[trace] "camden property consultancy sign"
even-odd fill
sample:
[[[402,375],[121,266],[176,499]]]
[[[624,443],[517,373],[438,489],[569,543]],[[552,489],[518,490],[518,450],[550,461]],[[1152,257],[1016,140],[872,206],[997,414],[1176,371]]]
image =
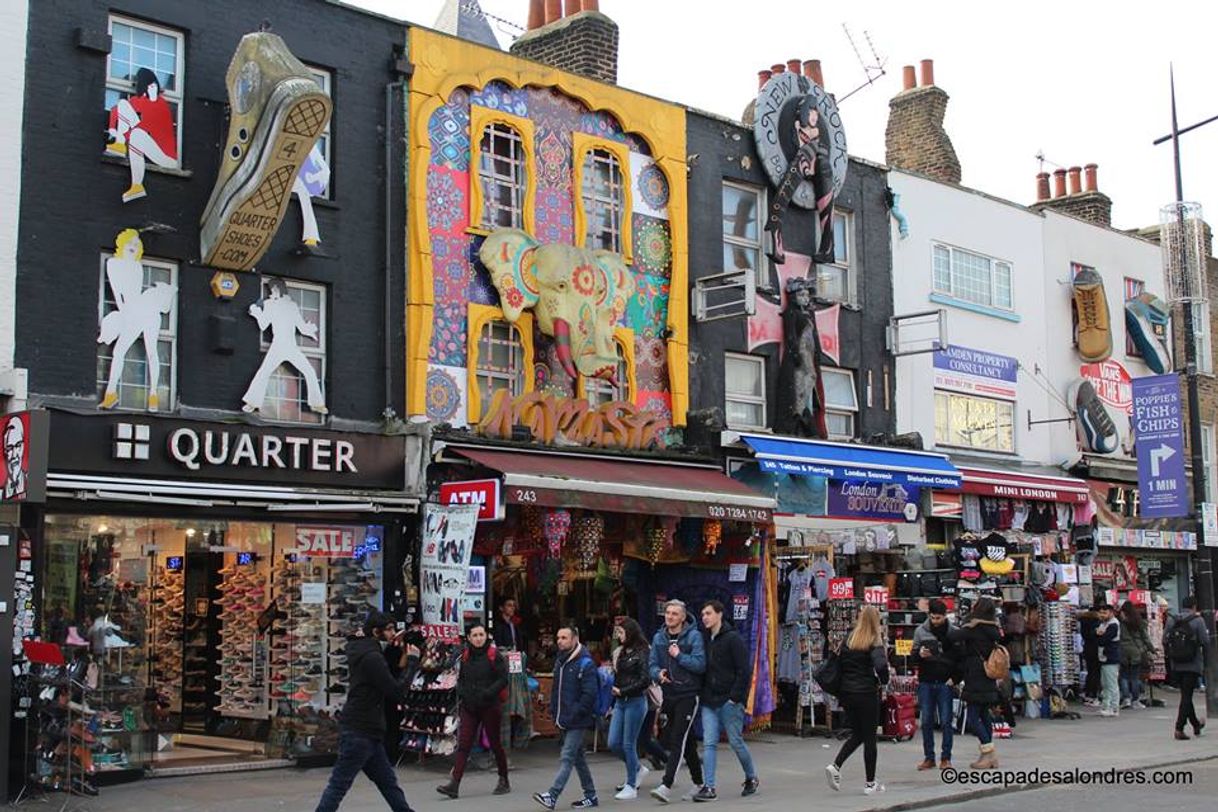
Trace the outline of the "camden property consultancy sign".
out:
[[[935,387],[968,393],[1011,400],[1015,400],[1018,366],[1018,360],[1012,357],[975,349],[954,345],[934,352]]]

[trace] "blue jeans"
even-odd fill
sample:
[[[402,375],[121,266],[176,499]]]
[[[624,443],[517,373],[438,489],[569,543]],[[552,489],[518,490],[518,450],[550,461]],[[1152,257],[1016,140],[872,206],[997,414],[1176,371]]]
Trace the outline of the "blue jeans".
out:
[[[1119,678],[1121,699],[1136,703],[1140,698],[1142,684],[1140,676],[1142,670],[1140,665],[1127,665],[1121,664]]]
[[[559,768],[548,794],[557,799],[565,787],[573,766],[578,774],[585,798],[595,798],[597,795],[591,771],[586,760],[584,744],[586,729],[563,730]]]
[[[341,731],[338,756],[327,784],[315,812],[335,812],[361,770],[374,783],[393,812],[412,812],[400,787],[384,746],[383,737],[364,734],[352,731]]]
[[[981,745],[989,745],[992,741],[992,723],[989,706],[969,703],[966,705],[968,726],[977,737]]]
[[[918,686],[918,697],[920,720],[922,727],[924,754],[926,760],[933,761],[935,757],[934,727],[937,718],[942,730],[942,761],[951,761],[954,731],[953,708],[954,693],[951,686],[943,682],[920,682]]]
[[[717,708],[712,708],[704,705],[701,710],[704,749],[703,756],[704,783],[707,787],[714,788],[716,784],[717,751],[721,729],[726,731],[729,745],[736,754],[747,780],[756,780],[757,774],[750,753],[743,739],[744,709],[742,705],[730,701]]]
[[[648,708],[648,698],[644,695],[635,697],[616,699],[608,736],[608,746],[614,753],[625,761],[626,769],[626,784],[637,788],[639,763],[638,752],[638,739]]]

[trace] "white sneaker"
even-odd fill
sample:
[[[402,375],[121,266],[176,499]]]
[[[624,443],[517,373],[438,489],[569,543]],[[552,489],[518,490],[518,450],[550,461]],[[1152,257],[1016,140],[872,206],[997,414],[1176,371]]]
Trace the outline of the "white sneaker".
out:
[[[669,803],[671,799],[670,795],[671,789],[663,784],[661,784],[650,792],[651,797],[665,804]]]
[[[637,788],[629,785],[624,785],[621,790],[614,795],[615,800],[632,800],[637,799],[638,795]]]
[[[1145,709],[1149,706],[1144,702],[1140,700],[1133,703],[1133,707],[1139,709]]]
[[[1132,703],[1129,699],[1125,699],[1120,701],[1119,708],[1122,709],[1128,709],[1132,707]]]
[[[681,800],[687,802],[692,801],[694,796],[700,788],[698,785],[691,784],[685,793],[681,795]]]
[[[840,770],[836,765],[832,763],[825,768],[828,783],[830,788],[836,791],[840,791],[841,785],[841,775]]]
[[[636,789],[641,786],[645,777],[651,772],[650,768],[640,763],[636,773],[636,782],[635,787]]]
[[[1110,709],[1104,708],[1099,711],[1098,715],[1102,717],[1116,717],[1118,714],[1118,712]]]
[[[874,781],[872,782],[867,782],[864,787],[863,791],[865,795],[870,795],[882,793],[886,790],[885,785]]]

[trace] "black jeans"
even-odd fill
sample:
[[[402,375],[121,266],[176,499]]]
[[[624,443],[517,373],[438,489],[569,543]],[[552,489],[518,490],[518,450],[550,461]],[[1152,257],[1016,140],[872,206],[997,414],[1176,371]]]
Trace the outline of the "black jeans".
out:
[[[336,812],[358,773],[362,771],[375,784],[393,812],[412,812],[398,783],[396,774],[387,756],[382,737],[343,730],[340,735],[338,756],[327,785],[315,812]]]
[[[875,778],[877,759],[877,744],[880,707],[878,695],[872,691],[864,694],[852,693],[843,693],[840,698],[851,733],[850,739],[845,740],[834,762],[839,769],[851,755],[861,744],[864,748],[864,763],[867,782],[873,782]]]
[[[690,772],[691,779],[696,786],[701,786],[703,782],[702,766],[692,729],[694,720],[700,712],[700,704],[697,696],[684,696],[672,698],[665,697],[660,713],[667,716],[667,721],[662,734],[662,740],[667,753],[667,761],[662,783],[668,788],[672,788],[683,756]]]
[[[1191,723],[1195,730],[1199,729],[1200,725],[1194,705],[1193,694],[1198,686],[1200,675],[1196,673],[1176,671],[1180,693],[1180,701],[1175,726],[1177,731],[1183,731],[1187,722]]]

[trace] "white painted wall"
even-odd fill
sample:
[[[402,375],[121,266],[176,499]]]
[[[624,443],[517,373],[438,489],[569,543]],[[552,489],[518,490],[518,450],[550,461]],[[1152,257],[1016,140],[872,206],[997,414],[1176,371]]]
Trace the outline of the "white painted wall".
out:
[[[16,269],[21,180],[21,137],[23,123],[28,0],[6,0],[0,4],[0,109],[5,111],[6,130],[10,135],[4,149],[0,150],[0,187],[5,193],[0,198],[0,393],[13,392],[9,406],[20,408],[25,404],[25,371],[14,370],[16,295]]]

